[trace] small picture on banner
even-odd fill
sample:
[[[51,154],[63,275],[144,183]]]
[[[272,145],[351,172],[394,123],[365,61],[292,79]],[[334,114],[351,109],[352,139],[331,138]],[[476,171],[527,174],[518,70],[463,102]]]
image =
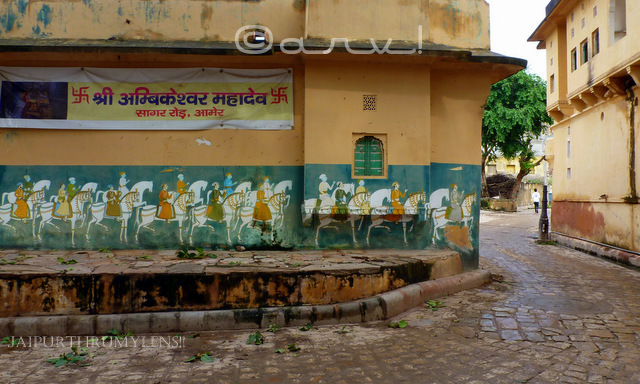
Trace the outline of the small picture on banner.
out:
[[[68,87],[66,82],[22,82],[2,81],[0,93],[0,118],[21,119],[67,119],[67,97]]]

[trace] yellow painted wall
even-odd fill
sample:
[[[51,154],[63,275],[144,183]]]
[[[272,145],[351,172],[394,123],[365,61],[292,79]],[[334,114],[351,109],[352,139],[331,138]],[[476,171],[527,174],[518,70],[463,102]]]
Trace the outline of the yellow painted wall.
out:
[[[600,195],[608,194],[608,201],[622,201],[623,197],[629,193],[628,152],[628,124],[625,98],[618,97],[608,103],[600,104],[553,127],[554,141],[554,161],[553,166],[554,200],[601,201]],[[571,168],[571,178],[567,179],[567,168]],[[567,141],[571,142],[569,157]]]
[[[258,24],[270,27],[276,41],[289,37],[302,37],[304,32],[305,14],[304,0],[270,0],[248,1],[204,0],[173,0],[151,1],[129,0],[114,1],[110,0],[92,0],[76,1],[45,0],[41,1],[29,1],[27,6],[23,8],[17,1],[3,1],[0,5],[0,14],[7,14],[12,21],[11,28],[6,28],[1,38],[31,38],[92,39],[156,40],[171,41],[185,40],[220,41],[233,41],[237,30],[245,25]]]
[[[481,72],[439,70],[432,71],[431,78],[431,94],[435,96],[431,100],[431,162],[444,163],[453,163],[477,165],[481,164],[481,137],[482,117],[484,106],[490,90],[491,80],[490,76]]]
[[[557,29],[553,31],[550,37],[546,40],[547,54],[547,76],[546,80],[548,85],[547,90],[547,104],[551,106],[558,103],[559,100],[565,100],[567,92],[567,69],[568,57],[565,52],[567,46],[565,30],[566,26],[561,24]],[[550,76],[554,76],[554,86],[552,92]]]
[[[418,27],[422,25],[424,41],[466,48],[489,49],[489,5],[483,0],[459,0],[453,3],[448,0],[368,0],[364,1],[342,0],[270,0],[248,1],[210,0],[174,0],[152,1],[128,0],[117,1],[105,0],[64,1],[56,0],[43,0],[26,2],[3,1],[0,5],[0,14],[7,22],[0,26],[0,39],[29,38],[143,40],[162,41],[233,41],[240,27],[257,24],[267,27],[272,31],[275,43],[287,38],[311,37],[328,39],[338,37],[359,40],[364,39],[418,41]]]
[[[489,5],[483,0],[461,0],[453,2],[450,0],[430,0],[430,37],[432,42],[449,45],[481,49],[490,49],[489,23]]]
[[[336,164],[351,164],[353,155],[352,140],[353,134],[362,133],[383,134],[387,136],[388,164],[417,165],[429,165],[430,68],[425,64],[407,63],[400,67],[396,64],[369,62],[345,56],[344,60],[330,60],[324,57],[308,61],[305,76],[305,163]],[[377,111],[363,111],[363,95],[377,95]]]
[[[511,159],[509,160],[502,156],[497,158],[492,162],[487,162],[485,169],[488,175],[499,173],[511,173],[515,175],[519,173],[520,169],[520,165],[517,159]],[[533,171],[529,174],[544,177],[544,167],[541,162],[541,164],[535,167]],[[489,166],[495,164],[497,172],[493,173],[489,173]],[[508,172],[508,166],[513,166],[513,172]],[[537,161],[541,158],[539,156],[532,161]]]
[[[370,0],[364,1],[342,0],[331,1],[321,0],[310,0],[309,13],[308,38],[325,38],[341,37],[358,40],[388,40],[386,39],[418,41],[418,26],[423,25],[423,38],[429,41],[429,1],[422,1]]]
[[[96,131],[21,129],[0,129],[0,163],[4,165],[94,165],[221,165],[302,165],[304,161],[303,153],[304,127],[303,113],[304,109],[305,83],[304,67],[295,56],[282,55],[257,62],[255,58],[219,56],[214,57],[179,55],[106,55],[49,54],[45,56],[36,54],[5,54],[0,57],[0,65],[13,65],[66,66],[151,68],[192,67],[275,68],[294,68],[294,129],[278,131],[235,130],[173,131]],[[211,146],[197,145],[196,138],[204,138],[211,142]]]
[[[453,2],[446,0],[418,0],[414,1],[380,0],[355,1],[350,0],[310,0],[308,31],[308,36],[312,38],[323,38],[342,37],[357,40],[385,40],[389,39],[411,41],[418,41],[418,27],[423,26],[423,39],[436,43],[468,48],[489,49],[489,6],[482,0],[464,0]]]

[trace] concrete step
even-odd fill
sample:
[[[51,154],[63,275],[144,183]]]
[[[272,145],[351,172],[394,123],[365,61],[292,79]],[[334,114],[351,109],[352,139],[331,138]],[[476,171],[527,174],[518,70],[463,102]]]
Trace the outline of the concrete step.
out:
[[[364,299],[413,284],[462,274],[462,264],[458,253],[448,250],[369,250],[291,251],[205,252],[203,259],[191,260],[177,258],[175,250],[125,250],[100,252],[92,251],[24,251],[11,250],[0,252],[0,318],[19,317],[136,314],[155,312],[234,310],[287,307],[332,305]]]

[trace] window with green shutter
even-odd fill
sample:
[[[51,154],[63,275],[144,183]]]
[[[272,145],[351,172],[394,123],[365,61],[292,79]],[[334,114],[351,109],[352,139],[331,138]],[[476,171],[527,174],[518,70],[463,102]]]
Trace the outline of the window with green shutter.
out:
[[[354,156],[354,176],[384,176],[384,155],[382,143],[381,141],[372,136],[366,136],[356,141]]]

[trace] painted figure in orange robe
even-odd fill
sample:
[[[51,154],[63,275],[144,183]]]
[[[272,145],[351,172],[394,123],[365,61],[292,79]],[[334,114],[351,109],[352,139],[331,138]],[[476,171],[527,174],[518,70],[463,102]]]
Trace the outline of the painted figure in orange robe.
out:
[[[169,194],[167,190],[169,186],[164,182],[161,187],[162,189],[159,194],[159,198],[160,202],[159,204],[157,217],[161,219],[167,220],[174,218],[173,210],[173,206],[167,201],[173,197]]]
[[[400,215],[404,214],[404,208],[400,201],[400,197],[404,198],[408,190],[406,188],[403,194],[399,189],[399,183],[397,182],[392,183],[393,189],[391,193],[391,204],[393,209],[392,214]]]
[[[25,194],[23,190],[23,187],[22,183],[18,183],[18,186],[15,192],[16,200],[16,204],[17,208],[14,212],[15,217],[19,218],[24,220],[30,217],[30,213],[29,208],[25,200]]]
[[[260,221],[264,222],[268,221],[272,219],[272,215],[270,210],[267,204],[266,205],[267,199],[266,201],[265,195],[264,184],[261,184],[257,193],[257,199],[254,210],[254,216],[253,214],[254,221]]]
[[[177,191],[178,195],[181,195],[187,192],[187,187],[188,183],[184,182],[184,178],[183,174],[179,174],[178,177],[177,187]]]

